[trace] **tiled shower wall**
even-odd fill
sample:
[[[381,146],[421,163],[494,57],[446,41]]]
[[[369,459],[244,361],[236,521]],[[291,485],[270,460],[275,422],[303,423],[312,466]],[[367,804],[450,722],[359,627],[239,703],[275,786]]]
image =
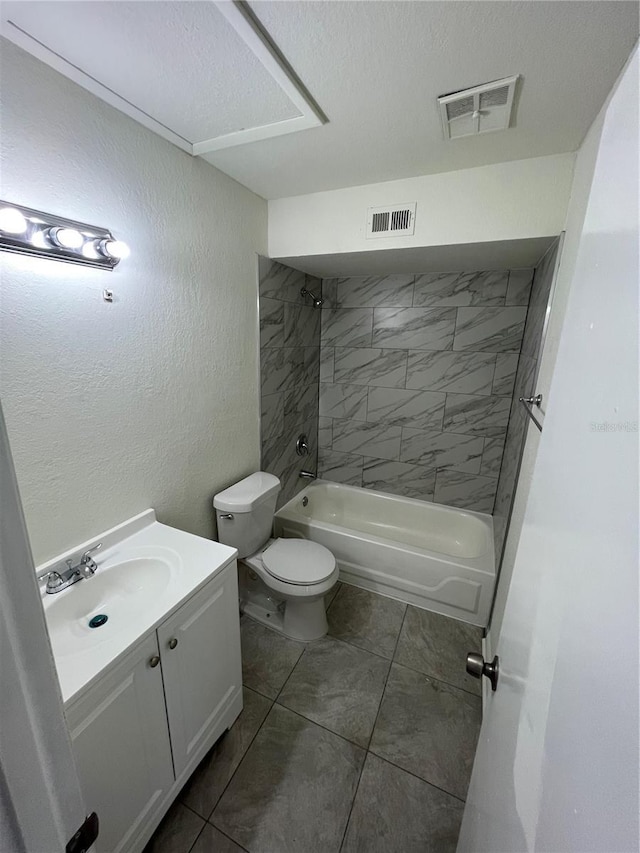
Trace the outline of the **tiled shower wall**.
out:
[[[493,510],[511,402],[530,293],[532,270],[342,278],[323,280],[319,414],[319,477],[484,512]]]
[[[519,400],[521,396],[529,397],[536,393],[535,383],[543,338],[544,326],[555,270],[559,246],[557,241],[548,251],[536,269],[525,327],[512,400],[512,404],[494,509],[494,538],[496,563],[499,564],[516,487],[523,444],[530,422]]]
[[[268,259],[259,257],[260,354],[261,370],[261,447],[262,469],[279,477],[283,486],[277,506],[282,505],[307,483],[298,477],[301,470],[317,471],[318,397],[320,330],[321,310],[311,307],[311,300],[300,295],[301,288],[306,287],[320,296],[321,281]],[[310,455],[301,457],[296,454],[296,439],[303,432],[309,437]]]

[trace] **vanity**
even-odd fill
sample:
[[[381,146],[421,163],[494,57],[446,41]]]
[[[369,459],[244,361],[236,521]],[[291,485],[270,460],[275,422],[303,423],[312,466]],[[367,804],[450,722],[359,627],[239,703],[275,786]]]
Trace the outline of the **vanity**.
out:
[[[242,688],[236,550],[158,523],[153,510],[149,510],[37,568],[44,608],[75,758],[88,812],[97,811],[101,828],[95,853],[139,853],[201,759],[242,710]],[[91,557],[98,563],[95,572],[54,593],[46,593],[46,583],[57,582],[63,569],[97,546]]]

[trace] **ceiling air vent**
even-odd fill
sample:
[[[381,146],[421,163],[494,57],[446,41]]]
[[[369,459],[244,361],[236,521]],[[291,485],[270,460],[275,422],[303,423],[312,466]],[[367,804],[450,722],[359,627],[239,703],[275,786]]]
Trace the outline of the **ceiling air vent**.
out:
[[[416,203],[373,208],[368,208],[367,215],[366,238],[413,235],[415,228]]]
[[[508,129],[510,123],[516,84],[518,79],[518,75],[439,97],[438,101],[445,140]]]

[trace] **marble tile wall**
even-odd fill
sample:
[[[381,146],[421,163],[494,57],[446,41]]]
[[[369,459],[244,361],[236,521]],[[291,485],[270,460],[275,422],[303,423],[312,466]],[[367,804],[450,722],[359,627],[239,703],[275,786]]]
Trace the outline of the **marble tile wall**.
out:
[[[310,299],[300,296],[300,290],[305,286],[320,296],[321,281],[266,258],[259,257],[260,352],[261,374],[261,468],[279,477],[283,487],[279,497],[279,507],[306,485],[299,477],[300,469],[316,472],[318,444],[318,396],[321,311],[312,307]],[[296,454],[296,439],[300,433],[307,433],[311,450],[310,456],[301,457]]]
[[[324,279],[321,339],[319,401],[319,477],[489,513],[493,510],[533,275],[532,269],[465,273],[440,273]]]
[[[543,341],[544,324],[550,297],[559,246],[557,241],[547,252],[535,271],[521,349],[512,396],[511,410],[498,482],[494,511],[494,542],[497,565],[500,563],[516,487],[523,447],[527,432],[531,423],[519,401],[520,396],[533,396],[536,392],[535,385],[538,369],[538,363]]]

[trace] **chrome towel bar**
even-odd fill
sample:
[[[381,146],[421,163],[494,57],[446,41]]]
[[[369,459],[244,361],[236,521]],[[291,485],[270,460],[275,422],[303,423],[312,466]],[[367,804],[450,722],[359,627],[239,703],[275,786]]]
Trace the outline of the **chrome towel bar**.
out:
[[[534,406],[540,407],[542,400],[542,394],[536,394],[538,395],[527,397],[520,397],[519,401],[523,406],[528,416],[536,426],[541,433],[543,431],[542,423],[538,420],[533,412],[531,407]]]

